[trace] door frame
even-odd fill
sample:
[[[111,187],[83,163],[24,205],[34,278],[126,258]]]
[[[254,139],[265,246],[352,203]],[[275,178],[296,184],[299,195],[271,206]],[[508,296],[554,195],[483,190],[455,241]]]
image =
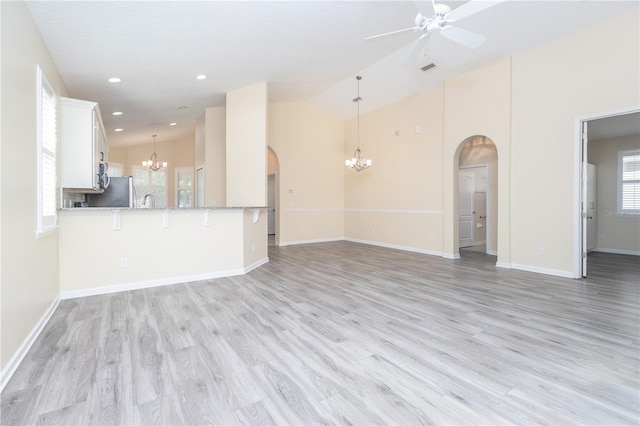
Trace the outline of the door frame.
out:
[[[479,168],[485,168],[487,177],[487,189],[485,197],[486,199],[486,240],[485,244],[486,248],[485,253],[492,255],[496,255],[498,253],[490,252],[489,247],[491,247],[492,240],[491,227],[489,218],[491,218],[493,213],[491,210],[491,204],[489,201],[491,198],[491,170],[488,163],[478,163],[478,164],[459,166],[458,170],[464,169]],[[459,186],[458,191],[459,193]]]
[[[587,161],[586,155],[588,152],[588,139],[583,142],[583,129],[584,123],[598,119],[606,118],[640,112],[640,105],[636,105],[613,110],[575,117],[574,122],[574,171],[573,184],[574,188],[573,195],[573,215],[574,219],[573,234],[573,251],[574,255],[573,278],[579,279],[586,276],[586,270],[583,270],[583,244],[587,244],[584,240],[583,231],[586,225],[586,216],[584,219],[582,213],[582,203],[586,194],[586,182],[585,167],[583,164],[583,157]],[[588,256],[585,251],[584,256]]]
[[[473,192],[470,194],[471,200],[471,223],[470,230],[472,243],[462,246],[462,224],[463,220],[462,209],[462,187],[466,188],[466,184],[462,185],[462,176],[470,176],[474,183],[474,192],[475,190],[475,172],[467,170],[467,168],[459,168],[458,173],[458,195],[459,199],[458,208],[458,245],[459,249],[469,247],[473,247],[475,244],[474,230],[475,220],[475,207],[473,204]],[[468,217],[470,215],[465,214],[464,217]]]

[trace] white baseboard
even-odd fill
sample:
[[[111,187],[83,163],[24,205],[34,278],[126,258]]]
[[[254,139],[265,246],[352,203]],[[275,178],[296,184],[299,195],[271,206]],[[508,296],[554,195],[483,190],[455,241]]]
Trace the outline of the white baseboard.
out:
[[[508,269],[511,269],[511,264],[506,262],[496,262],[496,267]]]
[[[443,253],[442,256],[444,258],[453,260],[460,259],[461,257],[459,253],[452,254],[448,253]]]
[[[345,240],[343,238],[339,237],[335,238],[320,239],[306,240],[288,241],[284,242],[280,241],[278,245],[280,247],[303,244],[311,244],[315,243],[332,242]]]
[[[517,264],[511,263],[509,268],[513,269],[549,275],[561,277],[575,279],[573,271],[564,271],[538,267],[527,265]]]
[[[20,346],[2,370],[0,374],[0,392],[2,391],[13,375],[34,343],[60,303],[61,297],[57,297],[51,304]]]
[[[499,253],[495,250],[487,250],[486,253],[487,254],[495,256],[499,255],[497,254]]]
[[[248,266],[243,269],[243,273],[245,274],[261,266],[266,263],[268,263],[269,259],[270,258],[266,257],[264,258],[259,260],[251,265]]]
[[[617,254],[629,255],[640,256],[640,251],[628,250],[617,249],[605,248],[600,248],[596,247],[591,251],[599,252]]]
[[[74,290],[61,292],[60,296],[63,300],[81,297],[91,296],[121,292],[182,283],[204,280],[241,275],[246,274],[245,270],[250,270],[257,266],[261,262],[266,263],[264,259],[246,268],[239,269],[218,271],[209,273],[197,274],[185,276],[180,276],[137,282],[127,283],[88,289]]]
[[[371,245],[400,250],[407,251],[424,254],[439,256],[445,256],[442,252],[423,249],[412,247],[385,243],[367,240],[356,239],[352,238],[345,238],[342,240],[353,242]]]

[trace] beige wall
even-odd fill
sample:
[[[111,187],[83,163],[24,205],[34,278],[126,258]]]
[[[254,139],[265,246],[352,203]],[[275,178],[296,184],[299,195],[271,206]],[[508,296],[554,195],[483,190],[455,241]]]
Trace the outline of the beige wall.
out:
[[[0,355],[3,377],[9,362],[57,298],[59,290],[58,271],[58,230],[36,240],[36,175],[37,171],[36,142],[36,65],[40,66],[46,78],[58,96],[67,96],[66,90],[46,48],[23,2],[4,2],[0,2],[1,27],[1,129],[2,153],[0,171],[2,184],[0,188],[1,210],[0,234],[1,296],[1,351]]]
[[[344,192],[343,173],[344,165],[343,142],[343,122],[312,104],[307,102],[292,102],[269,104],[268,144],[278,158],[279,171],[277,175],[279,222],[276,226],[278,233],[276,237],[280,245],[331,239],[341,239],[344,234]]]
[[[635,135],[610,139],[588,142],[588,152],[589,162],[597,166],[596,224],[598,237],[595,250],[619,252],[640,255],[640,216],[628,216],[617,214],[618,152],[628,150],[640,150],[640,135]]]
[[[181,209],[168,211],[168,228],[163,228],[163,210],[120,210],[120,230],[113,230],[113,212],[109,210],[78,209],[63,211],[60,216],[60,276],[61,290],[65,298],[108,291],[107,287],[120,286],[144,286],[209,278],[242,273],[244,269],[243,209],[209,210],[209,224],[205,226],[205,209]],[[127,259],[127,266],[123,268],[119,263],[122,258]],[[256,256],[260,255],[266,258],[266,254],[256,249]],[[87,248],[91,248],[91,255],[87,255]],[[266,240],[266,227],[263,235]]]
[[[264,263],[268,256],[267,229],[267,208],[254,208],[250,209],[244,209],[243,216],[243,233],[242,240],[244,245],[243,256],[243,267],[251,269],[257,265]]]
[[[226,206],[226,107],[213,107],[205,109],[196,122],[196,169],[204,166],[204,198],[205,206],[210,207],[218,207]]]
[[[637,10],[533,49],[514,55],[512,62],[512,120],[511,185],[512,191],[511,214],[512,263],[554,272],[572,272],[579,253],[573,248],[580,219],[574,208],[574,195],[578,189],[575,177],[576,149],[574,130],[576,117],[640,105],[640,73],[639,16]],[[537,255],[538,246],[544,248],[544,255]]]
[[[194,186],[195,184],[195,141],[193,136],[186,139],[177,141],[161,141],[157,139],[156,148],[156,152],[160,161],[165,161],[168,163],[167,172],[167,207],[176,207],[175,174],[175,167],[190,167],[194,168]],[[148,160],[153,152],[153,143],[125,147],[111,148],[108,155],[109,162],[119,163],[124,165],[123,175],[127,176],[132,174],[132,165],[140,166],[143,160]],[[194,206],[195,204],[195,185],[194,187]]]
[[[352,157],[357,142],[357,118],[350,120],[345,124],[345,142],[341,164],[345,178],[345,235],[348,239],[439,254],[442,249],[442,195],[443,87],[436,87],[360,117],[360,147],[364,155],[372,160],[372,167],[359,173],[346,169],[344,160]],[[362,92],[362,103],[366,102],[367,94]],[[420,126],[423,132],[416,134],[416,126]]]
[[[268,106],[267,91],[267,82],[263,82],[228,92],[226,102],[226,206],[267,206],[267,180],[266,176],[267,158],[267,110]]]
[[[458,178],[459,154],[467,138],[476,135],[488,136],[494,143],[497,149],[499,178],[497,191],[498,203],[497,245],[498,263],[503,265],[510,263],[510,212],[509,208],[510,188],[510,168],[509,161],[511,145],[510,129],[511,103],[511,57],[505,57],[447,80],[445,84],[445,114],[444,125],[445,143],[443,159],[444,165],[444,243],[443,250],[446,256],[456,257],[458,253],[458,231],[459,215]]]

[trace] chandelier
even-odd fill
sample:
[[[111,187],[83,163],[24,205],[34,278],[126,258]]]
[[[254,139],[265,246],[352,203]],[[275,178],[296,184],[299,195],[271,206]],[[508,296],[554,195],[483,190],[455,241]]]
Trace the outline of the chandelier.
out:
[[[149,170],[155,172],[163,169],[167,167],[167,162],[160,162],[157,155],[155,151],[156,147],[155,146],[155,139],[157,135],[151,135],[154,139],[154,148],[153,153],[148,161],[142,161],[142,166]]]
[[[358,95],[353,101],[357,103],[357,147],[354,153],[353,158],[345,160],[345,165],[350,169],[359,172],[368,168],[372,165],[371,159],[366,159],[363,155],[361,151],[359,146],[360,142],[360,117],[359,104],[362,99],[359,94],[359,84],[362,77],[357,75],[358,87]]]

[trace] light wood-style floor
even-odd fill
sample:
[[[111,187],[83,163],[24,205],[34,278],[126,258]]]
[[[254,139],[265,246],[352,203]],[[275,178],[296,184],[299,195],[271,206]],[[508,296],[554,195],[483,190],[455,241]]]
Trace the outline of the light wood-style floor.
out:
[[[464,251],[462,260],[450,261],[436,257],[347,242],[335,242],[285,247],[270,247],[269,263],[243,276],[63,301],[2,394],[2,424],[448,424],[639,424],[640,264],[638,257],[602,254],[590,255],[590,278],[581,281],[495,268],[495,257]]]

